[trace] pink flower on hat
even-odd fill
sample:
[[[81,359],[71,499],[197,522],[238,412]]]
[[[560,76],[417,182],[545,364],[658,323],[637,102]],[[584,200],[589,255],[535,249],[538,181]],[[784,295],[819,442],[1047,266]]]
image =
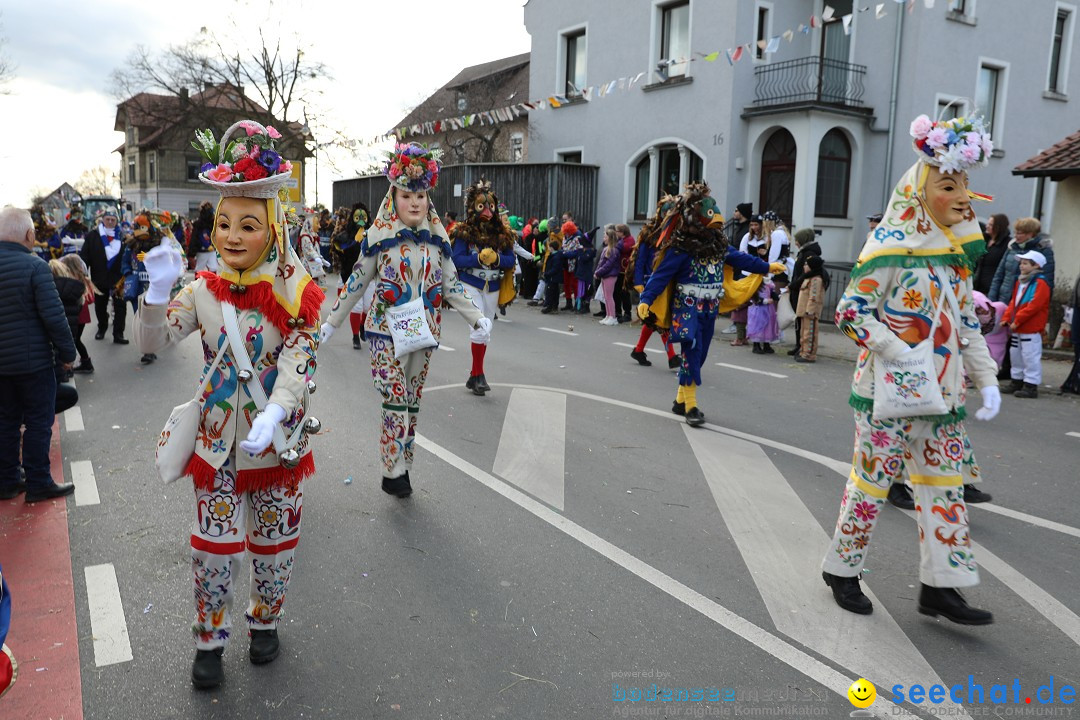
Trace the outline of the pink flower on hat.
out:
[[[924,113],[913,120],[910,126],[910,133],[914,138],[919,139],[926,137],[933,127],[933,123]]]
[[[216,182],[225,183],[229,182],[233,178],[233,173],[230,167],[226,164],[220,164],[206,173],[206,177],[212,181]]]
[[[942,147],[946,144],[948,135],[947,130],[941,127],[937,127],[930,130],[926,136],[926,144],[930,147],[936,149]]]

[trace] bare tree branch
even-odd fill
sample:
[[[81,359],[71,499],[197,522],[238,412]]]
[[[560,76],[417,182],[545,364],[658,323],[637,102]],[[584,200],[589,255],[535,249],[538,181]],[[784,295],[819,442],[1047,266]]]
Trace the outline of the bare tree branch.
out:
[[[118,196],[120,191],[119,174],[113,169],[107,166],[100,166],[84,171],[73,187],[82,195],[87,196],[101,195]]]
[[[4,47],[7,42],[6,37],[0,34],[0,94],[9,94],[10,90],[3,88],[14,76],[16,67],[14,63],[4,51]],[[2,30],[2,23],[0,23],[0,30]],[[0,19],[2,19],[2,14],[0,14]]]

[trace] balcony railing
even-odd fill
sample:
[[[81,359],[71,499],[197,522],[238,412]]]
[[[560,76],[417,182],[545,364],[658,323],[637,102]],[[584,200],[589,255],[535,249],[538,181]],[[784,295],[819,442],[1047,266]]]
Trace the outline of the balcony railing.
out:
[[[865,110],[862,100],[864,92],[863,80],[866,72],[865,66],[819,57],[808,57],[762,65],[755,69],[756,88],[753,108],[810,104]]]

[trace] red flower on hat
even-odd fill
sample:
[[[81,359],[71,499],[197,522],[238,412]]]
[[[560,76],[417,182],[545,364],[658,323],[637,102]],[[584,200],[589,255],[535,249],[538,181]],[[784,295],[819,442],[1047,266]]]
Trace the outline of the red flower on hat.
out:
[[[254,162],[252,167],[244,172],[244,181],[251,181],[261,179],[268,176],[267,170],[262,166]]]

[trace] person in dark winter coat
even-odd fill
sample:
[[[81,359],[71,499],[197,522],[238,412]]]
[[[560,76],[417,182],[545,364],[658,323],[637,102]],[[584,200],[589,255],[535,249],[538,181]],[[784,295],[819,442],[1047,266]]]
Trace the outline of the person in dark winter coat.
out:
[[[1041,234],[1041,222],[1033,217],[1025,217],[1016,221],[1014,231],[1015,238],[1009,243],[1003,257],[998,266],[987,294],[991,301],[1009,302],[1020,273],[1019,268],[1019,256],[1030,251],[1036,251],[1042,254],[1047,262],[1041,270],[1052,294],[1054,286],[1054,278],[1055,268],[1052,239]]]
[[[549,239],[541,267],[542,276],[545,284],[545,305],[541,312],[545,314],[558,313],[559,309],[558,305],[559,285],[562,280],[565,264],[561,248],[561,242],[557,239]]]
[[[802,228],[795,233],[794,241],[798,249],[792,278],[789,286],[788,297],[793,310],[797,311],[799,296],[801,289],[805,266],[809,257],[821,257],[822,253],[820,245],[816,240],[816,234],[812,228]],[[796,313],[794,333],[796,338],[801,337],[801,330],[803,317]],[[799,354],[798,342],[795,347],[788,351],[788,355],[795,356]],[[826,287],[828,283],[828,273],[822,268],[821,273]]]
[[[753,216],[752,204],[746,202],[737,204],[731,218],[726,224],[724,230],[725,235],[731,243],[739,243],[743,237],[749,232],[751,219]]]
[[[25,490],[26,501],[31,503],[73,493],[73,484],[55,484],[51,477],[49,453],[55,413],[56,383],[54,366],[58,357],[64,371],[69,371],[76,357],[75,347],[61,301],[48,265],[33,253],[36,237],[30,213],[25,210],[8,207],[0,211],[0,499],[12,499]],[[20,480],[20,447],[25,480]],[[20,442],[20,430],[24,425],[25,429]]]
[[[126,306],[123,296],[122,287],[117,287],[123,280],[121,257],[123,248],[123,242],[117,227],[118,220],[114,210],[109,209],[104,212],[97,227],[87,233],[80,255],[90,270],[92,281],[99,293],[94,300],[98,327],[95,339],[103,339],[110,323],[108,309],[111,300],[113,308],[113,339],[116,344],[129,344],[124,335],[126,316]]]
[[[973,286],[975,291],[988,295],[997,269],[1001,262],[1011,241],[1009,218],[1003,214],[999,213],[991,216],[987,222],[984,234],[987,248],[986,254],[979,259],[973,279]]]
[[[79,372],[93,372],[93,366],[87,349],[81,338],[84,313],[88,323],[87,297],[88,289],[85,280],[78,278],[67,261],[53,259],[48,263],[56,286],[80,361]],[[75,256],[70,256],[77,264],[82,262]]]

